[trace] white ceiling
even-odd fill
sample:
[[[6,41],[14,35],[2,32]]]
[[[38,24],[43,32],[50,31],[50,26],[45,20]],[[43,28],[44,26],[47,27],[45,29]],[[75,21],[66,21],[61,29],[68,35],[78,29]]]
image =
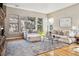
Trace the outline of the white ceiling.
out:
[[[18,8],[22,9],[27,10],[38,12],[40,12],[46,14],[59,10],[70,6],[75,4],[77,3],[6,3],[8,4],[4,4],[10,7]]]

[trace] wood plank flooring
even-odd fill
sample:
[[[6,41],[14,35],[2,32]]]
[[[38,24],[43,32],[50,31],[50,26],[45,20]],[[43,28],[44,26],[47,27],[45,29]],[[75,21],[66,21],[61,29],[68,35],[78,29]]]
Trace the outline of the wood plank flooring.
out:
[[[71,44],[71,45],[63,47],[63,48],[56,49],[51,51],[40,54],[37,56],[79,56],[79,53],[78,52],[74,52],[73,49],[73,48],[78,47],[79,47],[79,44]]]

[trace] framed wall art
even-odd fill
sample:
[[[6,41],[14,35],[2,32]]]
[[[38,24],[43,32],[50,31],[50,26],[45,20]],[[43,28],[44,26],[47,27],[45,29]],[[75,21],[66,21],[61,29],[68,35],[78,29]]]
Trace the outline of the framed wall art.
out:
[[[72,25],[72,19],[69,17],[64,17],[60,19],[59,22],[60,27],[71,27]]]

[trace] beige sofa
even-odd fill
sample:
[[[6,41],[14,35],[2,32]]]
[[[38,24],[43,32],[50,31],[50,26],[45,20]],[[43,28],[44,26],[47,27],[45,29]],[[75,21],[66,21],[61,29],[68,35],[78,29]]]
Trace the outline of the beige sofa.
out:
[[[39,34],[35,33],[31,33],[27,34],[27,40],[33,42],[41,41],[41,36]]]
[[[55,39],[53,39],[59,41],[70,44],[76,42],[76,39],[73,37],[66,36],[62,35],[53,34],[51,35],[55,35]]]
[[[74,42],[76,42],[76,41],[75,37],[70,37],[69,34],[69,30],[62,30],[64,31],[60,30],[53,30],[52,35],[55,35],[57,37],[56,40],[64,42],[70,44]]]

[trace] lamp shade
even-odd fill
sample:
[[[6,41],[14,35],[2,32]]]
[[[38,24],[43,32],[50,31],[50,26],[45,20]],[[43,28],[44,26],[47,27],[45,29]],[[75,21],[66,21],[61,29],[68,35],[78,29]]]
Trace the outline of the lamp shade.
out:
[[[76,30],[77,28],[77,26],[72,26],[72,30]]]
[[[52,24],[54,23],[54,18],[49,18],[49,23]]]

